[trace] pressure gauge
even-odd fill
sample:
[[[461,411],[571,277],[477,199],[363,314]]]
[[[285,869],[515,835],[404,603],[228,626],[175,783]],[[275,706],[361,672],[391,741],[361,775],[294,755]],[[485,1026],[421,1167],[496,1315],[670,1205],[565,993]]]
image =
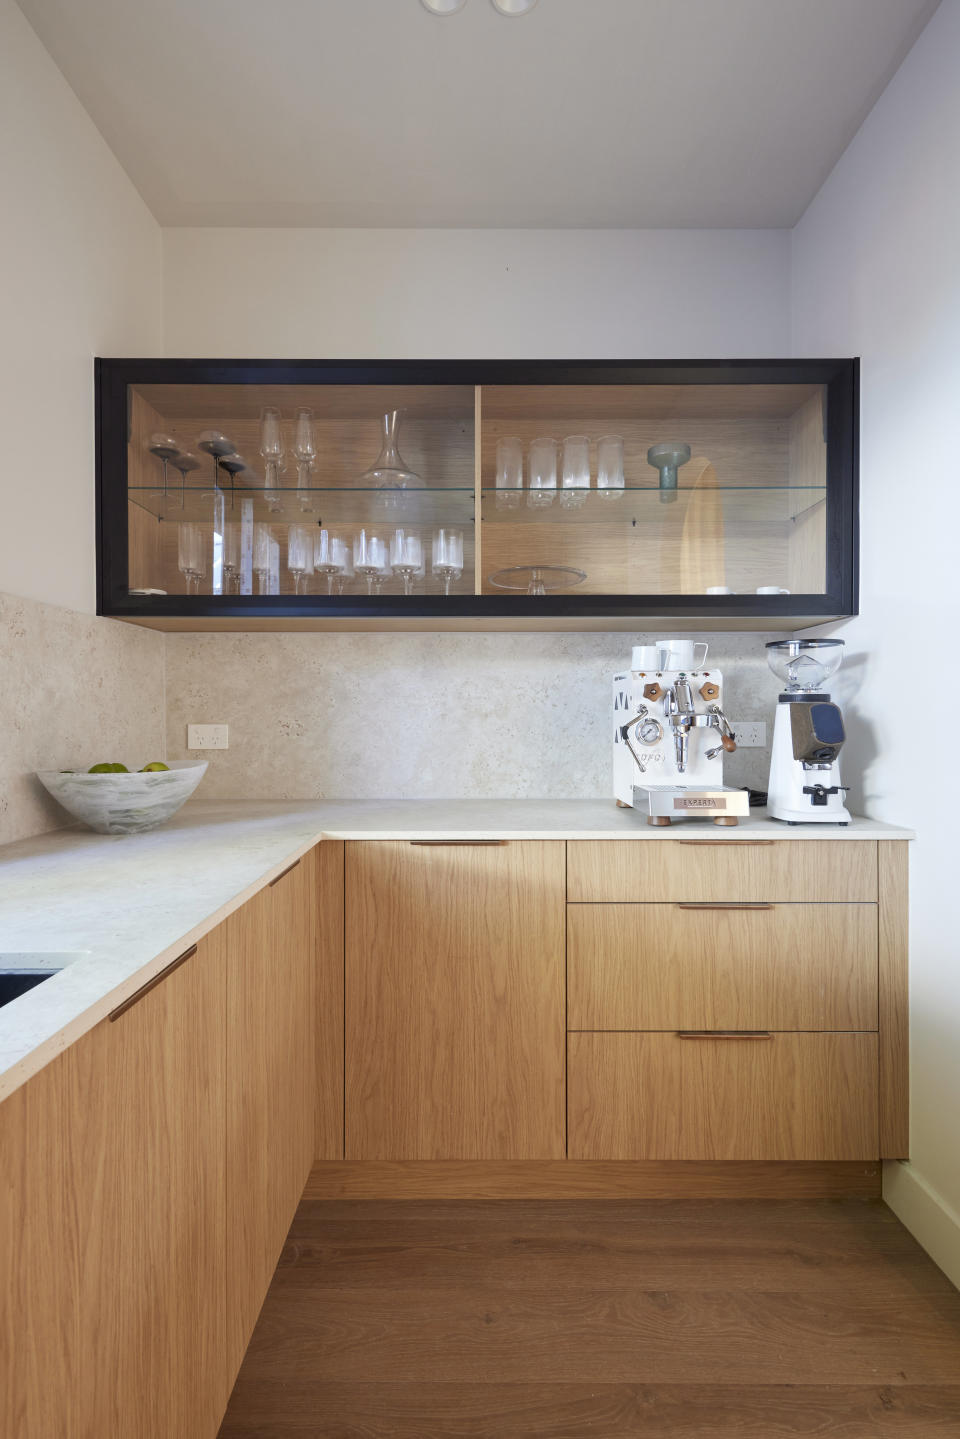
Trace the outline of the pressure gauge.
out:
[[[644,745],[653,746],[659,743],[663,736],[663,726],[654,718],[649,716],[638,724],[635,732],[636,736]]]

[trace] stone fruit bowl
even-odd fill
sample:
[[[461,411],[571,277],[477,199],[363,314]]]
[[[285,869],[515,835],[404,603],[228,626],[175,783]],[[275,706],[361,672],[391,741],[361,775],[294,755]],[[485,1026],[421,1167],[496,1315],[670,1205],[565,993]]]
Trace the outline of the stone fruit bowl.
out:
[[[207,762],[187,761],[170,761],[168,769],[160,771],[92,774],[81,771],[39,771],[36,776],[56,801],[73,816],[99,833],[125,835],[151,830],[172,817],[196,789],[208,767]]]

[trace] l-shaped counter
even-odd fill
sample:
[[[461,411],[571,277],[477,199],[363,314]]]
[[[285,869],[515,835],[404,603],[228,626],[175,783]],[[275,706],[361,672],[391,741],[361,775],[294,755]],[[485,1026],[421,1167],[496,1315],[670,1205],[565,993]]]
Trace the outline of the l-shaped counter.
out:
[[[631,840],[654,843],[695,836],[723,842],[771,838],[833,843],[912,839],[912,831],[860,817],[847,826],[786,826],[757,809],[734,829],[689,820],[665,830],[648,826],[640,813],[617,808],[612,800],[503,800],[301,801],[192,801],[164,827],[142,835],[112,837],[72,827],[0,848],[0,950],[3,956],[67,952],[78,955],[69,965],[0,1011],[0,1100],[6,1097],[299,858],[323,840]]]

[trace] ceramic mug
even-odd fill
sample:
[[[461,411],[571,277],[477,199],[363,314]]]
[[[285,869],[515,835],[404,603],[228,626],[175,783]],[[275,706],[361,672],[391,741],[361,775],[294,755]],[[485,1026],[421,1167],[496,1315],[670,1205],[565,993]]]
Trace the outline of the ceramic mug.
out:
[[[755,593],[759,595],[785,595],[790,594],[790,590],[785,588],[773,586],[757,587]]]
[[[660,639],[656,641],[662,657],[661,669],[693,671],[702,668],[705,662],[709,643],[678,639]],[[698,659],[695,651],[702,647],[702,653]]]

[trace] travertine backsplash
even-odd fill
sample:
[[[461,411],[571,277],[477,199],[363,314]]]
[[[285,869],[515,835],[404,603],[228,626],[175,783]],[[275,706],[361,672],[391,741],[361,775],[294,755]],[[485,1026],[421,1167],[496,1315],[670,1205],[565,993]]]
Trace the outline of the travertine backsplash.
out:
[[[0,843],[30,836],[73,822],[34,778],[34,771],[45,768],[67,768],[109,759],[160,758],[164,753],[164,637],[152,631],[34,601],[0,595]]]
[[[186,758],[186,724],[226,722],[230,727],[230,750],[209,753],[210,767],[201,791],[207,797],[294,798],[335,797],[591,797],[610,794],[610,686],[613,673],[629,661],[630,647],[647,636],[624,634],[300,634],[167,635],[167,744],[171,757]],[[735,719],[767,720],[769,738],[778,685],[765,663],[764,634],[712,636],[709,663],[724,670],[728,713]],[[765,787],[769,752],[754,747],[727,760],[727,782]]]

